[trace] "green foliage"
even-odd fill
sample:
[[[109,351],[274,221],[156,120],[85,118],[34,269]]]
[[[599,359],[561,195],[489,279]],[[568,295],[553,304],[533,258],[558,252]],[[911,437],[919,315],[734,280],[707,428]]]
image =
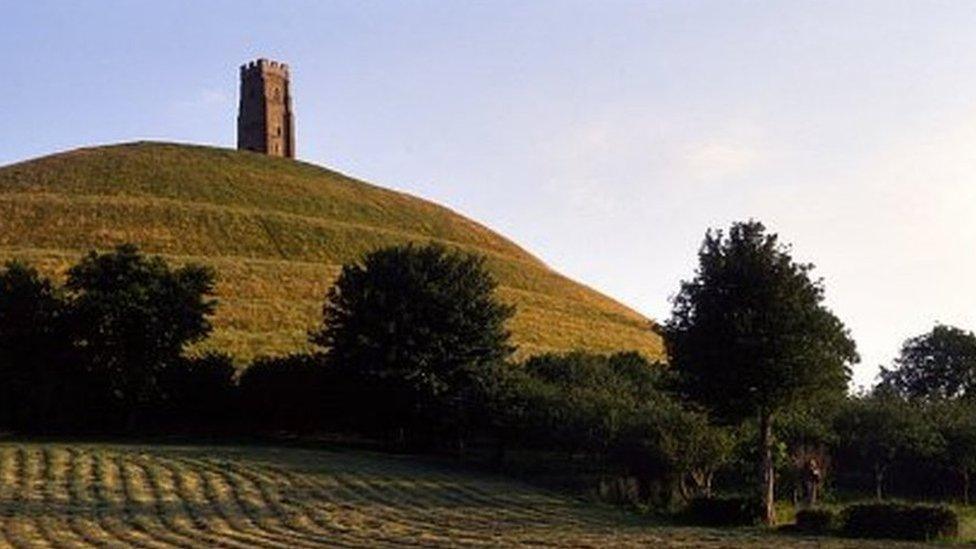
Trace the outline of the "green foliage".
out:
[[[796,516],[796,527],[798,531],[811,534],[826,534],[835,530],[839,525],[839,517],[836,512],[828,508],[810,508],[797,511]]]
[[[513,351],[505,324],[514,312],[513,308],[498,301],[495,295],[496,281],[486,269],[483,257],[453,251],[432,243],[426,246],[405,245],[381,249],[366,255],[361,262],[346,265],[328,296],[323,312],[323,327],[311,337],[313,342],[326,348],[329,361],[361,381],[363,387],[385,412],[387,425],[399,424],[404,429],[443,424],[451,430],[469,423],[463,416],[473,409],[472,376],[491,365],[506,359]]]
[[[660,367],[653,367],[640,357],[629,353],[606,356],[576,352],[563,355],[540,355],[529,359],[522,365],[528,375],[555,388],[558,402],[550,403],[550,419],[547,428],[554,436],[554,442],[572,451],[605,451],[640,414],[641,408],[663,403],[669,399],[654,386]]]
[[[661,355],[661,339],[648,329],[649,321],[632,310],[557,273],[517,245],[473,221],[429,201],[378,187],[311,164],[219,148],[144,142],[70,151],[0,168],[0,261],[16,257],[32,262],[43,274],[59,279],[78,256],[92,249],[105,250],[130,241],[147,253],[164,255],[171,264],[206,263],[220,273],[216,290],[221,306],[213,317],[214,334],[196,348],[231,353],[240,365],[257,357],[309,351],[306,333],[320,322],[321,297],[344,265],[375,249],[412,242],[435,242],[487,257],[487,266],[499,282],[499,298],[519,308],[509,327],[522,357],[541,352],[583,349],[598,353],[633,348],[654,359]]]
[[[662,365],[652,365],[636,353],[620,353],[609,356],[578,353],[561,355],[542,355],[531,358],[521,365],[495,367],[486,385],[488,429],[500,440],[502,448],[518,446],[592,456],[592,461],[606,464],[622,474],[637,479],[640,498],[669,503],[673,489],[688,498],[700,493],[709,493],[714,472],[728,458],[732,440],[725,431],[711,426],[703,413],[687,408],[667,391],[668,377]]]
[[[727,496],[723,497],[699,497],[690,501],[685,511],[686,520],[693,524],[704,526],[751,526],[760,523],[762,516],[762,509],[758,502],[755,498],[738,496]]]
[[[761,222],[734,223],[727,235],[721,231],[708,231],[699,254],[699,267],[693,280],[684,282],[673,301],[673,313],[665,328],[669,360],[679,373],[685,393],[726,421],[760,418],[760,451],[762,490],[767,522],[773,522],[773,493],[772,424],[775,414],[796,405],[836,397],[846,390],[850,363],[857,360],[855,346],[843,324],[823,305],[824,293],[822,282],[810,280],[811,265],[794,262],[789,248],[780,244],[776,235],[767,234]]]
[[[846,536],[862,538],[881,538],[924,541],[959,536],[959,520],[957,515],[951,508],[944,506],[892,503],[867,503],[851,505],[842,512],[843,522],[842,531]]]
[[[727,235],[721,231],[708,231],[699,255],[699,267],[693,280],[683,282],[666,329],[669,358],[684,380],[684,389],[690,396],[731,421],[779,411],[794,403],[843,394],[849,375],[849,364],[857,359],[854,345],[842,323],[823,306],[824,292],[821,281],[810,280],[811,265],[796,263],[783,245],[758,222],[735,223]]]
[[[969,399],[936,401],[930,404],[926,410],[929,424],[933,426],[941,438],[943,446],[940,456],[943,465],[959,476],[960,495],[964,504],[969,504],[969,489],[972,474],[976,469],[976,404]]]
[[[938,455],[944,445],[941,437],[927,421],[925,415],[919,406],[894,395],[879,392],[874,394],[850,399],[836,418],[835,427],[839,438],[838,445],[849,465],[855,462],[863,469],[871,472],[875,485],[875,494],[879,499],[883,497],[886,475],[891,466],[899,460],[914,457],[928,458]]]
[[[108,385],[112,396],[119,400],[125,412],[131,414],[145,406],[158,403],[164,393],[160,386],[160,378],[167,368],[176,366],[188,345],[205,337],[211,330],[209,319],[217,303],[208,297],[213,292],[213,274],[209,268],[191,265],[173,270],[161,258],[146,258],[133,245],[123,245],[108,253],[91,252],[69,270],[66,286],[71,295],[72,331],[88,367]]]
[[[970,331],[940,324],[935,326],[931,332],[908,339],[903,345],[900,355],[895,362],[895,369],[881,369],[881,385],[905,397],[934,399],[976,395],[976,336]]]

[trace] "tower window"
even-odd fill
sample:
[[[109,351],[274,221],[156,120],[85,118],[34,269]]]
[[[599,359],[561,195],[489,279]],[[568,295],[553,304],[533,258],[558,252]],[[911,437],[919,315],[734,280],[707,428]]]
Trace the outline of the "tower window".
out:
[[[281,127],[279,126],[277,126],[276,129],[276,133],[279,138],[282,134],[281,131]]]

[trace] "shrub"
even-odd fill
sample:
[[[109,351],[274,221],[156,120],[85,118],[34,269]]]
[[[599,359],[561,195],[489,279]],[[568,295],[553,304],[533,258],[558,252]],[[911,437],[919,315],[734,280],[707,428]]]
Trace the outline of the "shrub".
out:
[[[915,505],[900,503],[867,503],[849,506],[843,513],[843,534],[852,537],[869,537],[925,541],[943,537],[953,537],[958,535],[959,523],[957,514],[950,508],[940,505]]]
[[[166,399],[164,410],[164,421],[181,425],[199,427],[203,424],[211,428],[213,424],[226,421],[233,417],[236,386],[235,380],[236,370],[229,355],[218,353],[208,353],[198,357],[180,359],[160,373],[160,388]]]
[[[832,530],[837,526],[838,518],[836,513],[830,509],[822,508],[816,508],[812,509],[804,509],[797,512],[796,517],[796,529],[802,532],[819,534],[826,533]]]
[[[690,501],[686,511],[686,518],[694,524],[705,526],[751,526],[759,523],[762,518],[762,509],[759,501],[754,498],[735,496],[730,497],[707,497],[695,498]]]
[[[255,360],[240,376],[240,399],[243,415],[248,425],[261,429],[282,430],[305,430],[319,428],[322,417],[323,391],[324,382],[322,364],[318,356],[296,354],[282,357],[266,357]]]

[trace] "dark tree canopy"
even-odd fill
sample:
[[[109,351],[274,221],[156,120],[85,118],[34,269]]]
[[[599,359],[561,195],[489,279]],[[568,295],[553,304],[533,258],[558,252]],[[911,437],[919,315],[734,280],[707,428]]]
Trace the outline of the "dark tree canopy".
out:
[[[928,410],[929,422],[939,434],[944,445],[941,460],[945,466],[959,475],[960,494],[964,504],[968,505],[970,500],[969,488],[972,475],[976,470],[976,404],[970,399],[955,399],[931,402]]]
[[[834,427],[839,437],[838,445],[846,458],[858,461],[861,466],[872,473],[877,498],[882,499],[889,469],[899,460],[912,456],[925,458],[936,454],[943,443],[942,439],[927,421],[919,407],[895,395],[880,390],[871,394],[850,399],[841,409],[835,420]]]
[[[760,422],[764,483],[763,489],[768,521],[772,521],[772,422],[774,415],[794,405],[844,393],[850,373],[849,366],[857,357],[855,346],[843,324],[823,305],[824,291],[821,281],[810,280],[811,265],[794,262],[789,248],[783,245],[758,222],[735,223],[727,233],[709,230],[699,253],[699,267],[693,280],[684,282],[673,302],[673,313],[665,328],[669,359],[679,373],[685,393],[731,423],[757,417]]]
[[[63,410],[67,405],[58,389],[69,376],[74,365],[67,321],[67,306],[63,295],[50,281],[40,276],[35,269],[18,262],[10,262],[0,272],[0,423],[19,429],[35,427],[53,420],[57,403]]]
[[[954,398],[962,396],[974,396],[976,387],[976,334],[952,326],[936,325],[931,332],[908,339],[903,346],[892,370],[881,368],[881,385],[903,396],[910,398]]]
[[[48,280],[41,277],[35,269],[18,262],[9,262],[0,272],[0,364],[10,367],[24,361],[34,361],[39,355],[47,355],[51,350],[52,343],[64,339],[65,321],[65,303],[62,293]]]
[[[683,283],[674,303],[673,314],[665,329],[670,359],[682,376],[684,389],[689,395],[725,418],[734,421],[780,410],[789,405],[815,397],[843,395],[850,374],[848,365],[857,360],[855,345],[842,323],[823,305],[824,293],[821,281],[810,279],[811,265],[797,263],[792,259],[789,248],[780,244],[776,235],[766,233],[762,223],[752,222],[734,224],[727,235],[721,231],[709,231],[699,253],[699,268],[694,279]]]
[[[462,389],[471,370],[506,359],[513,351],[505,323],[515,310],[497,300],[494,292],[497,284],[485,267],[483,258],[436,245],[417,246],[411,244],[380,249],[369,254],[360,262],[346,265],[329,293],[323,311],[324,327],[312,336],[313,342],[326,348],[332,364],[350,371],[387,391],[381,398],[389,413],[405,418],[413,413],[429,412],[449,399],[464,398]]]
[[[113,395],[131,412],[134,408],[157,401],[164,393],[159,384],[161,370],[176,364],[186,346],[205,337],[212,330],[209,318],[217,303],[212,299],[214,276],[209,268],[193,265],[172,269],[159,257],[146,258],[132,245],[123,245],[108,253],[91,252],[69,271],[66,286],[72,297],[74,326],[78,343],[91,369],[106,380]]]

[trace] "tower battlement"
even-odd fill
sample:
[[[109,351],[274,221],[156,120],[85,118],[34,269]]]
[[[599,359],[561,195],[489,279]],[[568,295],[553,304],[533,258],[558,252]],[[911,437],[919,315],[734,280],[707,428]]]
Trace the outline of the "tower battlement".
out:
[[[289,67],[286,63],[260,58],[240,66],[240,98],[238,120],[238,149],[291,158],[295,157],[294,128],[294,119],[291,103]]]
[[[240,70],[242,77],[247,73],[254,72],[258,72],[277,73],[287,78],[289,75],[289,69],[288,64],[276,61],[260,58],[249,62],[240,66]]]

